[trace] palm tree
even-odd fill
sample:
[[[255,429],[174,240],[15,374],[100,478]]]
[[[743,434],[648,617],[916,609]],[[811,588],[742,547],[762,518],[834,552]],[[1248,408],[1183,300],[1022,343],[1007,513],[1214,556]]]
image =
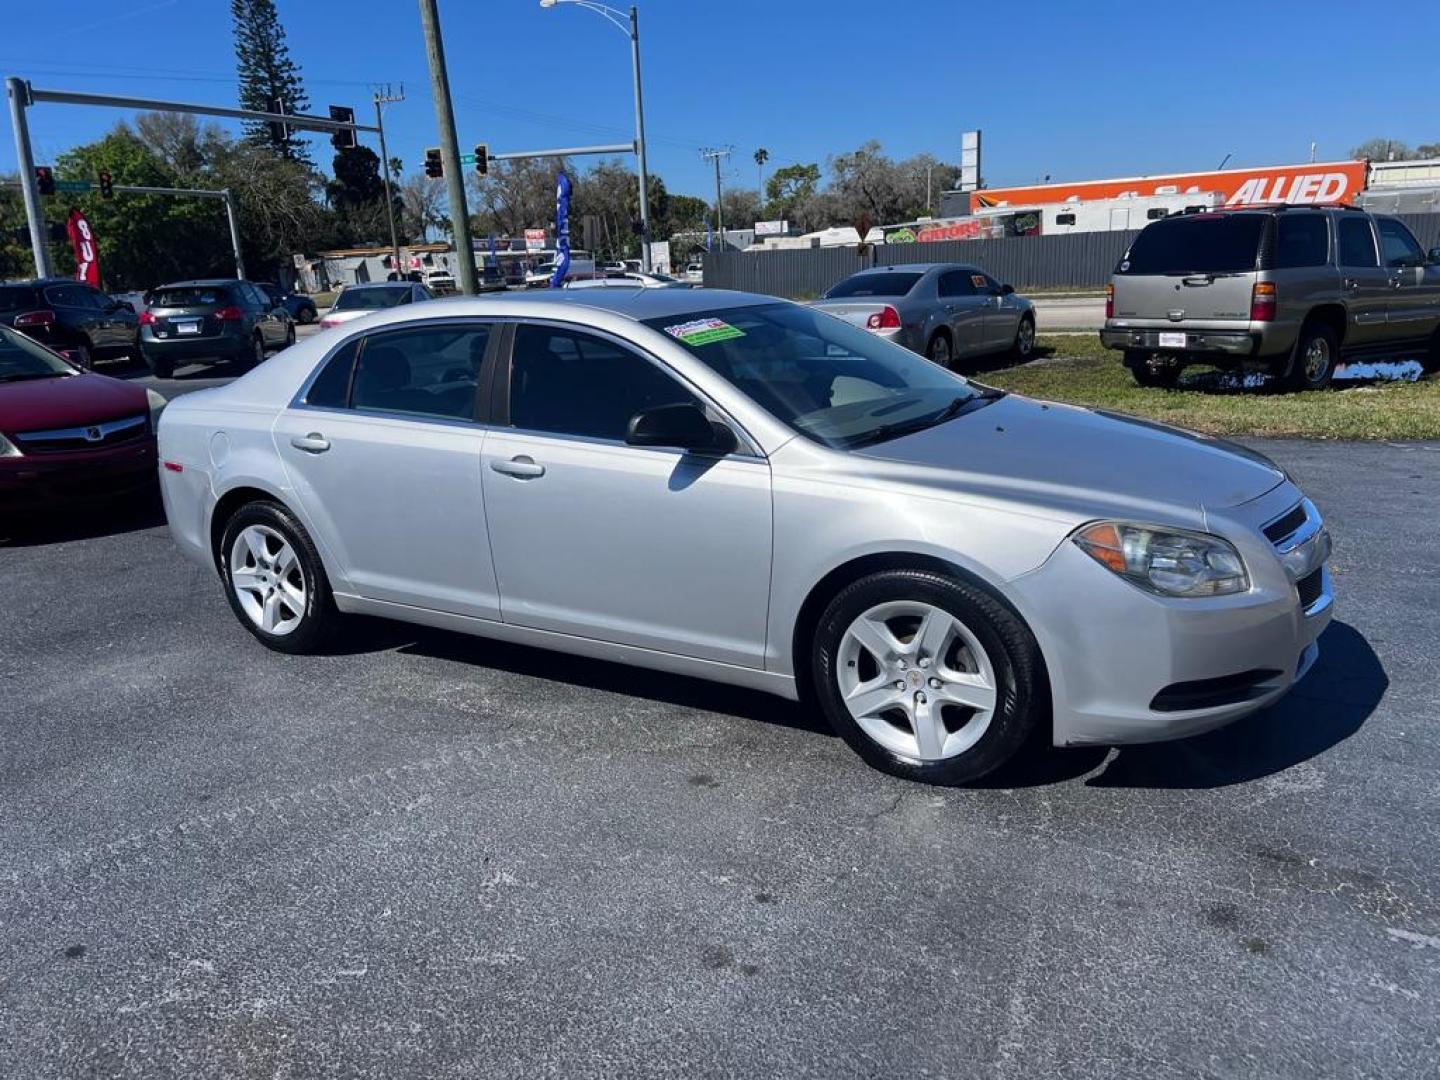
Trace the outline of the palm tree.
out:
[[[768,150],[762,147],[757,149],[754,153],[753,157],[757,165],[758,183],[758,190],[763,207],[765,199],[763,180],[763,170],[770,157]]]

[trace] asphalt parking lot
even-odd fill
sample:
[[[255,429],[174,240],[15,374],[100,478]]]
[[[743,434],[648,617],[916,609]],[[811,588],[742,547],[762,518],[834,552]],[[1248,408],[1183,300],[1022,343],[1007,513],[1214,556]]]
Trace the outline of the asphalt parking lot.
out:
[[[756,694],[395,624],[359,621],[329,656],[269,654],[236,624],[213,577],[177,556],[154,510],[55,524],[30,523],[0,549],[0,604],[9,645],[0,656],[0,1076],[561,1077],[621,1076],[1434,1077],[1440,1044],[1440,680],[1435,506],[1440,505],[1440,445],[1267,443],[1322,508],[1336,537],[1338,613],[1315,671],[1277,708],[1202,739],[1141,749],[1039,753],[975,790],[931,790],[874,773],[800,708]]]

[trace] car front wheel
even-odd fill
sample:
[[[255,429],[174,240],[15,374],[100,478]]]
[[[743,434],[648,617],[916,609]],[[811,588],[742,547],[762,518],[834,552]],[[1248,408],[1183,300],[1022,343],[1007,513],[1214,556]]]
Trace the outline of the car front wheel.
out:
[[[1045,701],[1038,650],[1028,630],[1011,610],[983,589],[958,579],[927,571],[899,570],[873,574],[845,588],[829,603],[819,622],[811,657],[814,694],[835,731],[871,765],[892,775],[938,785],[959,785],[981,778],[1011,757],[1029,737]]]
[[[279,652],[304,653],[313,651],[330,635],[338,618],[325,572],[315,547],[306,530],[288,509],[275,502],[257,501],[244,505],[226,523],[220,548],[221,569],[229,603],[240,622],[264,645]]]

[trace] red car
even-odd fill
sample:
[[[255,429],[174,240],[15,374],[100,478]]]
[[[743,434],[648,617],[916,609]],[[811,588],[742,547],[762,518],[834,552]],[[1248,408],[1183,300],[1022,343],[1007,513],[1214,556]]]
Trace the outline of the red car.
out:
[[[166,400],[157,393],[117,379],[82,370],[45,347],[8,328],[0,327],[0,514],[17,507],[51,506],[74,500],[118,496],[156,488],[156,419]]]

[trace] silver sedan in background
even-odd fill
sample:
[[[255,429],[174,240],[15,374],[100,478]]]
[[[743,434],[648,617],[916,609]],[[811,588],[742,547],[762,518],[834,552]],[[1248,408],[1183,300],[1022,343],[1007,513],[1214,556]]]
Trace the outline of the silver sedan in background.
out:
[[[1032,303],[973,264],[935,263],[878,267],[852,274],[831,287],[813,306],[902,345],[944,366],[975,356],[1011,351],[1018,359],[1028,359],[1034,350],[1035,320]]]
[[[1281,470],[1256,453],[1166,427],[985,390],[889,341],[802,305],[737,292],[676,289],[589,289],[426,304],[376,313],[303,342],[227,386],[180,396],[160,416],[161,483],[171,531],[181,550],[217,575],[238,621],[265,646],[290,654],[313,651],[346,612],[383,616],[547,649],[558,673],[575,654],[660,669],[809,701],[870,764],[931,784],[961,784],[996,768],[1037,731],[1059,744],[1147,742],[1211,729],[1276,701],[1311,667],[1332,608],[1327,535],[1318,512]]]

